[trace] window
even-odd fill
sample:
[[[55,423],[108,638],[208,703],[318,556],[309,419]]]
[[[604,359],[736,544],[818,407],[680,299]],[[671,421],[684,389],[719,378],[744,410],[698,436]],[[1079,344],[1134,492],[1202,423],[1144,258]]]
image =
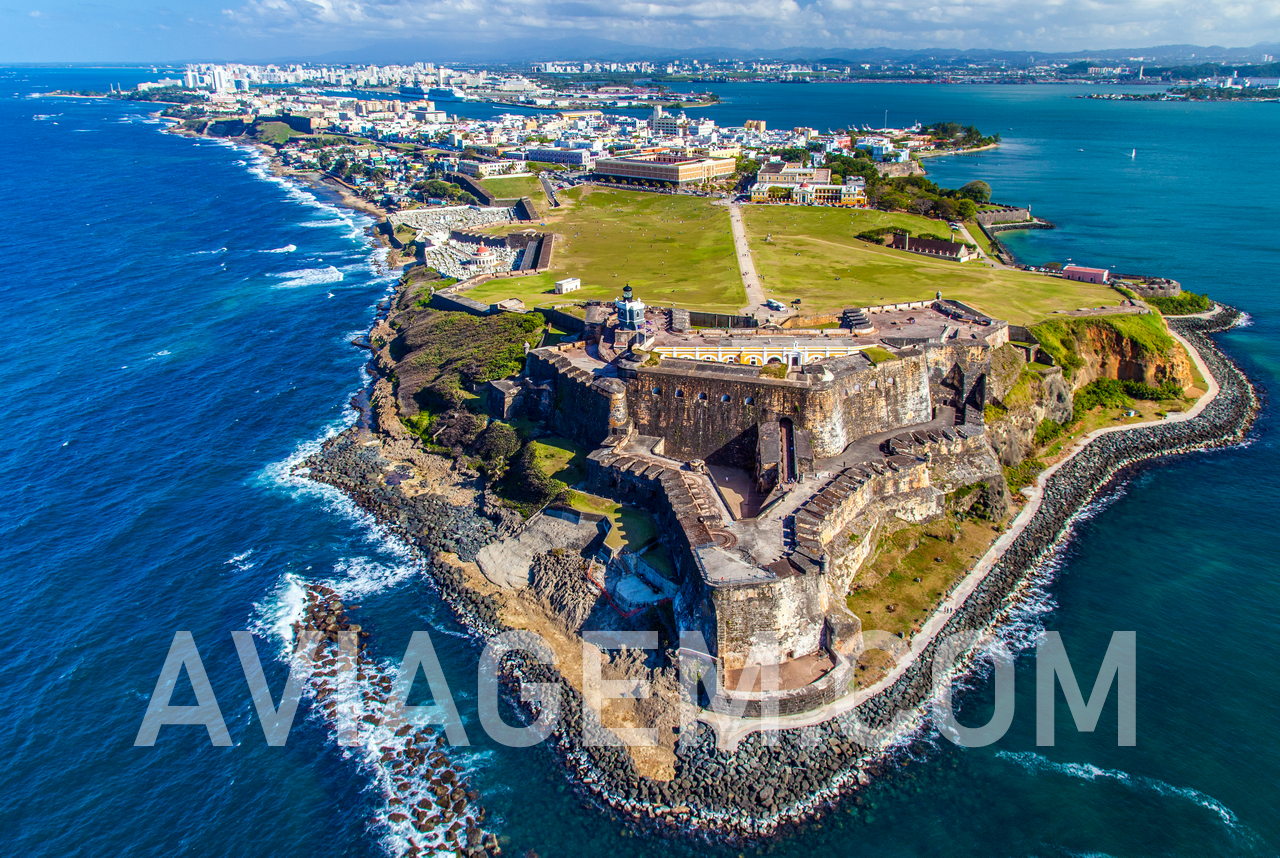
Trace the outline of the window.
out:
[[[651,393],[654,395],[660,395],[662,391],[660,386],[655,386],[651,388]]]
[[[749,405],[754,405],[754,396],[748,396],[744,398],[744,404]]]
[[[722,402],[726,403],[731,401],[731,397],[727,394],[723,394],[720,398]]]
[[[708,397],[705,392],[700,392],[698,395],[698,401],[706,401]]]
[[[683,398],[684,394],[683,390],[679,389],[675,389],[675,398]]]

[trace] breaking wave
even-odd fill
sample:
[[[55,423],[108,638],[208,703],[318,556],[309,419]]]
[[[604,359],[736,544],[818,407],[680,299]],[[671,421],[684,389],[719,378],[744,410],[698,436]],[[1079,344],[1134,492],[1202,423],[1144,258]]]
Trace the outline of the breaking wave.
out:
[[[294,288],[339,282],[343,280],[345,276],[342,271],[333,266],[329,266],[322,268],[302,269],[271,275],[282,280],[275,288]]]

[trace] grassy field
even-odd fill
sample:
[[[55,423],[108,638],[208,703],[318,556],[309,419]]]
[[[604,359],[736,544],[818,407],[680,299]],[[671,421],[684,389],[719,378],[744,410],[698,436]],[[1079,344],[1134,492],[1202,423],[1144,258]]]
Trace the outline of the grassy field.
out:
[[[874,557],[856,576],[853,589],[847,598],[847,607],[862,620],[864,631],[873,629],[910,636],[926,621],[941,600],[983,554],[998,535],[991,522],[972,519],[958,520],[949,516],[940,521],[907,527],[881,538]]]
[[[544,227],[558,234],[551,271],[541,275],[492,281],[466,293],[472,298],[488,302],[516,296],[532,307],[565,300],[614,299],[629,281],[638,296],[649,304],[678,303],[683,306],[733,312],[747,303],[735,257],[727,209],[700,198],[581,186],[560,194],[563,206],[547,213]],[[581,277],[583,288],[562,299],[550,293],[553,281],[567,277]]]
[[[957,263],[875,246],[854,237],[859,232],[889,225],[905,227],[913,232],[949,233],[947,224],[908,214],[785,206],[745,206],[743,210],[757,269],[767,293],[785,303],[802,298],[801,312],[834,312],[846,307],[931,298],[935,292],[972,304],[996,317],[1023,324],[1048,318],[1054,311],[1117,304],[1121,297],[1108,287],[989,267],[984,262]]]
[[[536,176],[522,176],[498,177],[486,179],[481,182],[483,187],[499,199],[517,199],[521,197],[529,197],[532,201],[539,214],[545,214],[548,208],[548,202],[540,182]]]

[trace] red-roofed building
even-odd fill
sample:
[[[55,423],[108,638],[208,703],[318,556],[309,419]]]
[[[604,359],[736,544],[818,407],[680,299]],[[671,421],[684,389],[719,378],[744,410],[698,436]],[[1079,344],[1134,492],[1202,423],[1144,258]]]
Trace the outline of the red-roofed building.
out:
[[[1102,284],[1108,283],[1110,274],[1108,269],[1095,268],[1073,265],[1068,265],[1062,268],[1062,275],[1067,279],[1083,282]]]

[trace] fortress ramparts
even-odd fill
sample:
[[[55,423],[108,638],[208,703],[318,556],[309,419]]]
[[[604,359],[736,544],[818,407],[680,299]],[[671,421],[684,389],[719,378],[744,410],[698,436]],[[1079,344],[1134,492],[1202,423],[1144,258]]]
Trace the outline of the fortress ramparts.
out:
[[[503,394],[529,418],[592,449],[587,462],[589,487],[603,495],[642,506],[657,517],[673,561],[670,624],[684,644],[683,652],[707,663],[705,708],[750,716],[806,711],[847,693],[862,640],[860,622],[844,605],[851,585],[885,529],[943,517],[949,493],[980,483],[990,503],[1008,501],[1003,472],[986,440],[982,418],[992,349],[1008,341],[1008,325],[963,305],[939,300],[860,310],[871,326],[856,333],[767,329],[688,332],[677,313],[649,310],[628,294],[615,309],[590,312],[582,341],[530,350],[520,390]],[[703,354],[698,360],[668,355]]]

